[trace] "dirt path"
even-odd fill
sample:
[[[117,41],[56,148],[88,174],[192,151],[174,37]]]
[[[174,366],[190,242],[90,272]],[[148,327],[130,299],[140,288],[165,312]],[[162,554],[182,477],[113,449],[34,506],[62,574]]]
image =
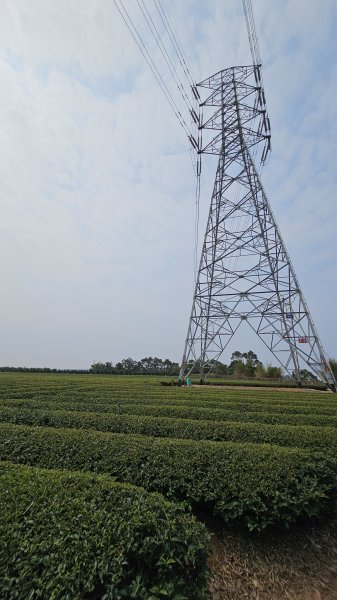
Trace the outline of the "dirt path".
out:
[[[193,388],[212,388],[223,389],[227,388],[233,390],[233,389],[248,390],[266,390],[271,391],[300,392],[310,392],[326,394],[330,394],[333,392],[330,390],[322,390],[311,388],[300,388],[296,387],[292,388],[291,387],[257,386],[250,386],[230,385],[226,384],[222,385],[221,384],[215,385],[209,384],[203,385],[197,384],[193,384]]]

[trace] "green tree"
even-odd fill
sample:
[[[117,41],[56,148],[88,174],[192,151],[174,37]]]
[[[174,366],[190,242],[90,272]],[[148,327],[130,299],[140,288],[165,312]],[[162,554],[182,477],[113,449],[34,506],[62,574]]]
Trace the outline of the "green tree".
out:
[[[310,381],[318,380],[317,376],[313,374],[313,373],[306,369],[302,369],[299,371],[300,379],[303,381]],[[292,373],[292,378],[295,379],[296,379],[296,374],[294,370]]]
[[[281,367],[277,367],[270,365],[272,364],[267,364],[265,371],[266,373],[266,377],[272,379],[281,379],[283,374],[282,369]]]
[[[267,377],[266,372],[266,370],[262,363],[259,363],[256,367],[255,372],[255,376],[256,378],[261,380],[266,378]]]
[[[236,351],[232,353],[231,358],[231,362],[235,361],[240,360],[242,361],[243,355],[240,351]]]
[[[234,376],[240,378],[245,378],[243,377],[247,376],[246,367],[242,360],[237,360],[235,361],[233,374]]]
[[[228,375],[228,369],[227,365],[224,364],[219,361],[214,361],[214,367],[212,372],[217,375],[221,376],[225,376]]]
[[[228,368],[228,373],[240,377],[254,377],[256,370],[257,366],[261,364],[257,356],[254,352],[250,350],[250,351],[243,353],[236,351],[232,353],[231,358],[231,362]]]
[[[139,372],[139,366],[138,362],[134,360],[129,357],[130,358],[124,359],[121,362],[122,371],[126,374],[138,374]]]
[[[330,358],[329,361],[330,367],[335,378],[337,381],[337,359],[333,358]]]
[[[95,363],[95,361],[91,366],[91,371],[98,374],[106,372],[105,371],[105,364],[99,361]]]

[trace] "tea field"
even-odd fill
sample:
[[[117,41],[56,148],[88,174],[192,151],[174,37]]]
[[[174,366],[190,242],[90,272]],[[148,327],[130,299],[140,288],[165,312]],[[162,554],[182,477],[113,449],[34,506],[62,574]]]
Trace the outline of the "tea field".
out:
[[[0,547],[0,597],[4,599],[92,600],[101,599],[196,600],[208,597],[212,576],[206,565],[210,544],[209,530],[236,531],[243,535],[264,536],[263,532],[292,531],[318,519],[331,518],[336,508],[337,472],[337,401],[333,393],[311,390],[295,391],[263,388],[247,389],[198,386],[180,388],[162,385],[159,377],[86,375],[55,375],[0,373],[0,526],[2,543]]]

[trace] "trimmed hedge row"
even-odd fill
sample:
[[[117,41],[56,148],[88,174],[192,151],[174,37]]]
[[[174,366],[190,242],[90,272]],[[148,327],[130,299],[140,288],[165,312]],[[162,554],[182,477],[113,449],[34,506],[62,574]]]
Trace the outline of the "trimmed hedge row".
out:
[[[337,402],[320,403],[316,402],[297,402],[286,399],[270,399],[232,398],[215,399],[211,397],[207,399],[197,396],[192,398],[178,397],[142,397],[127,398],[120,396],[108,399],[77,399],[76,397],[44,398],[20,399],[22,398],[0,399],[0,406],[8,407],[13,406],[25,408],[48,408],[52,409],[63,408],[67,410],[97,411],[104,412],[114,411],[118,405],[122,407],[141,404],[149,406],[189,407],[225,410],[281,413],[296,414],[310,414],[315,413],[328,416],[337,416]]]
[[[194,506],[218,515],[225,522],[238,521],[253,529],[261,530],[270,524],[281,523],[288,525],[301,516],[310,516],[325,510],[327,500],[336,494],[336,462],[325,457],[307,452],[301,449],[293,449],[276,446],[264,445],[152,438],[133,435],[104,433],[100,432],[35,427],[7,424],[0,424],[0,446],[3,459],[42,467],[92,471],[116,477],[120,481],[141,485],[149,491],[158,491],[173,499],[186,500]]]
[[[214,388],[209,386],[188,388],[162,387],[159,380],[155,377],[145,380],[141,377],[100,377],[92,378],[76,376],[66,377],[40,375],[36,377],[31,376],[26,378],[21,374],[16,375],[8,386],[3,374],[0,374],[0,397],[5,398],[48,398],[58,400],[65,397],[82,400],[108,399],[112,397],[141,399],[146,398],[172,398],[176,396],[193,399],[196,397],[206,400],[212,399],[221,401],[225,397],[247,400],[249,398],[259,401],[265,399],[269,401],[280,400],[293,400],[296,404],[303,401],[315,401],[323,403],[332,402],[333,395],[329,393],[324,393],[311,390],[301,392],[259,388],[260,389]]]
[[[1,373],[0,376],[0,395],[4,398],[33,398],[58,399],[66,397],[82,400],[102,400],[116,397],[125,398],[172,398],[176,397],[190,399],[201,398],[205,400],[209,399],[220,400],[229,398],[246,400],[250,398],[256,401],[265,400],[272,401],[277,400],[292,400],[296,403],[304,401],[309,402],[314,401],[324,403],[334,401],[334,395],[328,392],[319,392],[311,390],[302,392],[270,389],[248,389],[206,387],[164,387],[154,378],[152,382],[132,381],[132,376],[122,382],[118,377],[109,379],[110,386],[104,385],[105,381],[101,378],[89,385],[88,379],[82,381],[74,377],[65,385],[59,386],[56,381],[47,382],[44,377],[30,382],[25,386],[12,386],[7,389],[1,386]]]
[[[189,406],[191,407],[176,405],[167,406],[159,405],[139,404],[122,404],[119,409],[122,414],[149,415],[159,417],[163,416],[177,418],[216,420],[251,421],[264,423],[293,425],[297,424],[306,425],[316,425],[337,427],[337,415],[294,414],[266,412],[260,411],[241,410],[229,409],[217,409],[210,407],[203,408],[196,406]]]
[[[273,412],[272,408],[265,411],[261,410],[255,411],[246,406],[242,408],[234,406],[219,408],[215,408],[207,403],[203,406],[193,404],[187,405],[174,404],[168,405],[136,402],[130,403],[111,402],[110,404],[100,406],[84,403],[77,404],[73,403],[66,405],[68,411],[91,413],[97,414],[98,409],[101,414],[146,415],[160,418],[165,417],[201,420],[224,420],[267,423],[271,424],[327,426],[337,427],[337,415],[335,410],[333,414],[315,414],[309,413],[289,414],[284,407],[285,413]],[[14,407],[35,410],[39,409],[52,410],[57,408],[54,403],[43,403],[36,401],[20,401],[10,403],[6,402],[0,403],[0,409]]]
[[[0,391],[7,394],[14,390],[24,394],[33,388],[40,389],[45,393],[53,394],[67,389],[76,393],[79,389],[96,390],[100,388],[101,393],[107,393],[120,389],[132,391],[141,388],[162,388],[162,392],[175,389],[171,385],[173,379],[169,377],[163,381],[163,377],[151,376],[144,377],[140,376],[99,376],[61,375],[25,374],[21,373],[11,374],[0,373]],[[209,390],[212,394],[221,391],[225,385],[226,392],[243,391],[266,393],[267,390],[277,394],[279,388],[287,389],[287,392],[298,395],[298,390],[292,385],[275,383],[271,381],[265,381],[221,380],[215,379],[212,385],[198,386],[197,391],[207,393]],[[300,396],[327,389],[325,384],[303,386]],[[195,384],[200,383],[195,379]]]
[[[59,411],[19,409],[0,409],[0,422],[28,425],[74,428],[79,429],[92,429],[109,432],[146,435],[150,436],[202,440],[251,442],[276,444],[289,447],[295,447],[310,448],[327,452],[333,456],[337,456],[337,430],[333,427],[281,425],[273,425],[250,422],[244,423],[232,421],[222,421],[179,419],[167,417],[158,418],[150,416],[122,415],[68,411]]]
[[[0,462],[0,538],[0,598],[10,600],[32,600],[40,598],[55,600],[111,599],[188,600],[204,598],[206,563],[205,545],[207,538],[204,527],[191,514],[185,514],[183,507],[170,503],[158,494],[150,494],[136,487],[117,483],[105,476],[40,469]]]

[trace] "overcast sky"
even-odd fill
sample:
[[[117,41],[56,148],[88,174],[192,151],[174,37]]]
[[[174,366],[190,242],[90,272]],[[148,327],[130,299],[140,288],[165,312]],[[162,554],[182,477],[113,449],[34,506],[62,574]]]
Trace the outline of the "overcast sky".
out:
[[[0,365],[88,368],[93,361],[116,361],[130,356],[136,359],[151,355],[180,361],[191,307],[193,284],[194,221],[194,178],[186,137],[111,0],[0,0],[0,192],[1,328]],[[263,173],[264,184],[325,349],[330,356],[337,356],[336,332],[337,268],[336,200],[337,112],[337,2],[333,0],[254,0],[254,11],[264,69],[264,82],[272,130],[272,158]],[[182,47],[193,77],[197,82],[223,68],[251,61],[241,2],[237,0],[162,0]],[[173,93],[175,88],[135,0],[123,0]],[[204,230],[217,158],[205,157],[201,199],[201,236]],[[239,334],[222,360],[227,363],[232,350],[254,350],[265,360],[271,359],[256,341]],[[164,40],[168,41],[152,0],[145,1]]]

